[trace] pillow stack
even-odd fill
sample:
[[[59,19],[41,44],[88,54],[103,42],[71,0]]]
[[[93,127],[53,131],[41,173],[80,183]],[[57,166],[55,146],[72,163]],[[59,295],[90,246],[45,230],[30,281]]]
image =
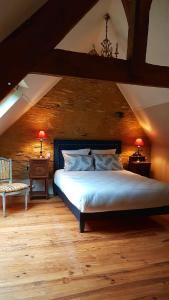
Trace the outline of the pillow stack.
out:
[[[62,150],[62,152],[64,159],[64,170],[67,171],[92,171],[97,170],[95,171],[116,170],[121,170],[124,168],[123,167],[118,154],[114,154],[116,153],[116,149],[104,149],[100,150],[94,149],[91,150],[91,155],[89,155],[90,149],[80,149],[76,150]]]

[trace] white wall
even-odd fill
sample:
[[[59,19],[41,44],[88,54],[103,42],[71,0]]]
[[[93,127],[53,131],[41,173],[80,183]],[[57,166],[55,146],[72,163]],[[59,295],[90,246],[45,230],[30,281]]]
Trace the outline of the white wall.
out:
[[[152,156],[152,176],[157,179],[160,180],[167,182],[169,182],[169,147],[165,145],[163,146],[153,143],[151,158]]]
[[[155,105],[145,109],[145,115],[146,115],[148,120],[149,120],[150,129],[149,134],[151,135],[152,143],[152,175],[157,179],[169,182],[169,103],[162,103],[164,104]]]

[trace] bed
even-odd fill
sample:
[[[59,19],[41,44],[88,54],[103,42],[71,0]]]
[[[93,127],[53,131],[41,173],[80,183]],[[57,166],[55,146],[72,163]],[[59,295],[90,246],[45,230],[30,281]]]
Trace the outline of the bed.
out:
[[[67,171],[63,170],[64,166],[64,161],[62,153],[62,150],[73,150],[86,148],[95,149],[107,149],[116,148],[116,153],[121,154],[121,141],[108,141],[88,140],[82,141],[78,140],[55,140],[54,143],[54,194],[60,196],[79,221],[80,228],[80,232],[84,232],[86,221],[91,219],[110,218],[115,215],[138,215],[142,214],[147,215],[164,214],[169,213],[169,185],[161,182],[138,175],[125,170],[111,171]]]

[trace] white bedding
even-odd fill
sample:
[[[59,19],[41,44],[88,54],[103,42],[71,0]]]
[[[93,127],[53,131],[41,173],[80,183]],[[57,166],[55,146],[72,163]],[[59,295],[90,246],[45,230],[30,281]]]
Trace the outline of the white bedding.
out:
[[[55,171],[54,182],[64,193],[71,202],[82,212],[95,212],[115,210],[123,210],[143,208],[157,207],[169,205],[169,184],[160,182],[156,180],[147,178],[130,172],[125,170],[113,171],[65,171],[63,169]]]

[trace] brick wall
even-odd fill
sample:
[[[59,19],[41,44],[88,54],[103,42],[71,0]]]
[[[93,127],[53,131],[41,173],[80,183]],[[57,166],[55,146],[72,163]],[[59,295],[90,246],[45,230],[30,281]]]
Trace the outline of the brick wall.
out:
[[[53,141],[55,138],[86,139],[120,139],[122,142],[122,161],[127,164],[128,156],[135,150],[133,144],[136,137],[143,137],[145,141],[144,153],[149,157],[150,151],[149,142],[142,129],[138,123],[130,107],[116,85],[112,82],[92,80],[76,78],[64,78],[44,97],[12,126],[0,137],[0,156],[11,157],[13,160],[13,174],[15,178],[28,178],[28,174],[27,167],[29,158],[39,156],[40,144],[36,137],[37,131],[41,129],[45,129],[48,135],[48,139],[44,143],[44,154],[51,152],[51,175],[52,177],[53,153]],[[124,118],[118,118],[114,113],[120,111],[124,113]]]

